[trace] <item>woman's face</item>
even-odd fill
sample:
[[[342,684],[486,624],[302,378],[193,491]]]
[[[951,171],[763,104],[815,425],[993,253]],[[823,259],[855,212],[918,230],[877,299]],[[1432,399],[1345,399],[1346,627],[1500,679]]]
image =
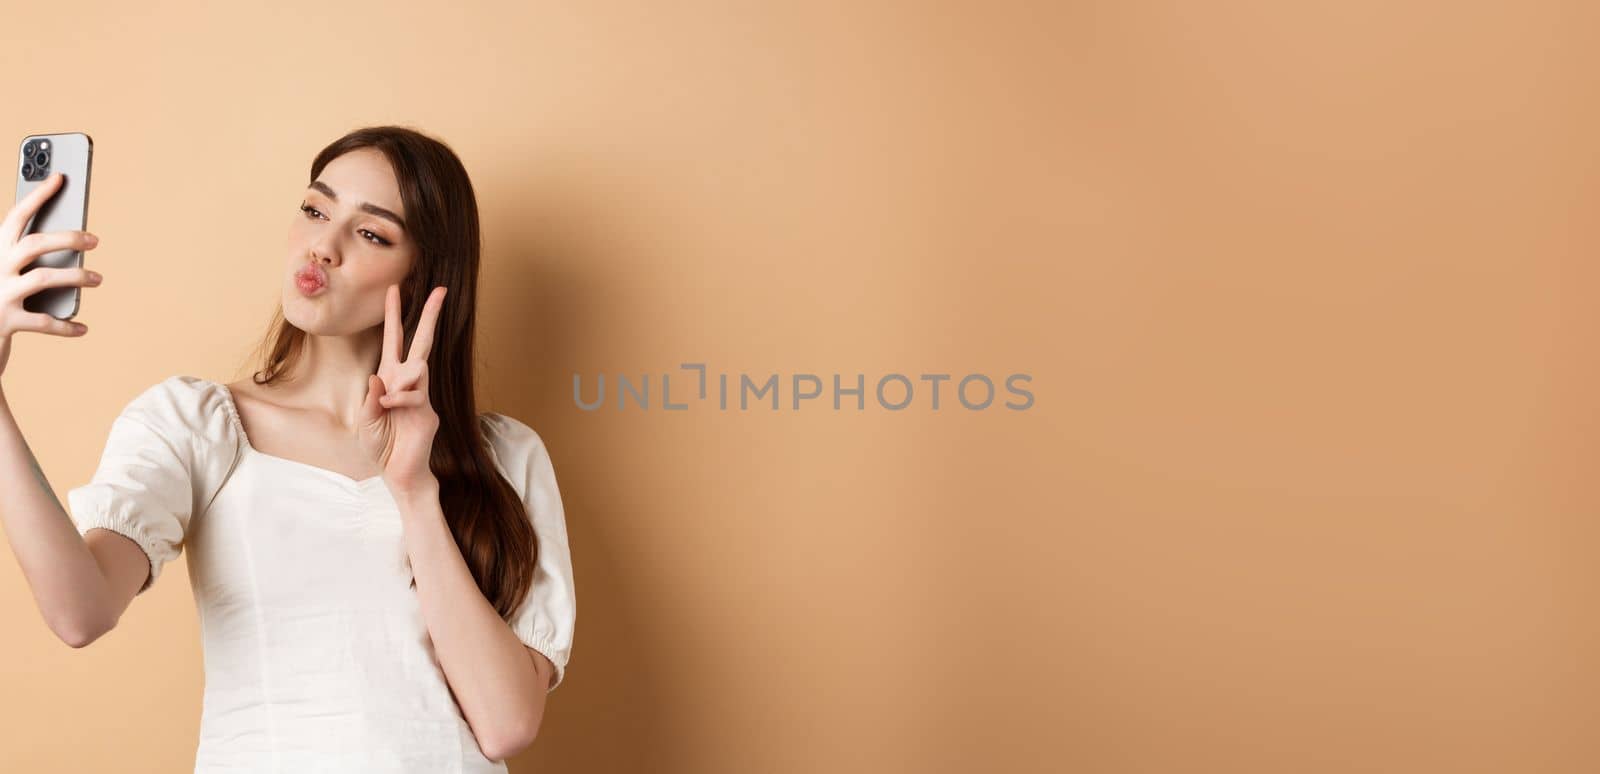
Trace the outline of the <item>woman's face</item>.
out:
[[[342,154],[328,163],[307,190],[289,229],[287,265],[282,290],[283,315],[288,322],[307,333],[321,335],[349,335],[383,324],[387,287],[406,278],[416,258],[416,247],[403,226],[406,216],[394,171],[381,151],[364,148]]]

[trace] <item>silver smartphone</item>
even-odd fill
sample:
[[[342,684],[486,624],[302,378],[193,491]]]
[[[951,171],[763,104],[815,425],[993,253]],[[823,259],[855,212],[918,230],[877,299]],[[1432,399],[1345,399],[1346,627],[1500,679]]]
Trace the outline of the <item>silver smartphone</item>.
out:
[[[93,144],[89,135],[79,132],[29,135],[19,144],[16,195],[18,201],[39,185],[52,173],[60,172],[64,175],[60,188],[44,202],[23,229],[23,234],[68,230],[85,230],[86,223]],[[24,299],[24,309],[33,312],[45,312],[58,319],[72,319],[79,311],[81,288],[76,286],[46,288]],[[74,248],[46,252],[23,268],[23,273],[36,267],[74,268],[83,266],[83,252]]]

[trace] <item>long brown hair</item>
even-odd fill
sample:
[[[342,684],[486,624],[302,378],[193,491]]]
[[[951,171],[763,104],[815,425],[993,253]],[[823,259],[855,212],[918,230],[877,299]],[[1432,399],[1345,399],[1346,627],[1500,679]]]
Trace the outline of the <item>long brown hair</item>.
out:
[[[533,578],[538,548],[534,530],[514,487],[498,473],[480,428],[474,396],[473,361],[476,292],[480,258],[480,227],[474,191],[464,166],[448,146],[415,130],[398,126],[373,126],[352,131],[323,148],[311,162],[309,185],[335,157],[363,147],[384,152],[398,180],[409,233],[419,247],[415,264],[400,286],[403,328],[402,352],[409,351],[425,300],[435,286],[448,287],[448,299],[436,320],[435,339],[428,358],[428,387],[431,405],[440,420],[431,451],[430,466],[440,484],[440,502],[448,525],[480,590],[502,617],[508,619],[522,603]],[[286,321],[279,306],[263,342],[261,368],[251,376],[256,385],[266,385],[280,379],[302,354],[306,333]]]

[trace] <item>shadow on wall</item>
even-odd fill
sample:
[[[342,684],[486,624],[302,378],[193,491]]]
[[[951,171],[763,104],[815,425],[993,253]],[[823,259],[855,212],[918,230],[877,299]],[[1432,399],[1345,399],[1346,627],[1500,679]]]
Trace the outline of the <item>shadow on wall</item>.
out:
[[[485,235],[478,318],[478,379],[483,400],[479,408],[514,415],[534,428],[548,444],[566,514],[574,567],[578,614],[568,678],[550,697],[538,740],[527,750],[508,761],[510,771],[687,772],[690,758],[673,747],[679,735],[666,730],[682,697],[663,696],[658,675],[660,657],[677,638],[648,611],[642,590],[654,584],[613,559],[618,553],[600,542],[608,531],[597,526],[650,518],[650,514],[611,512],[605,494],[633,474],[618,462],[628,456],[607,445],[617,440],[588,431],[570,396],[575,353],[604,348],[604,342],[586,340],[612,312],[604,289],[582,284],[587,276],[563,267],[603,264],[620,249],[606,235],[625,231],[615,220],[647,208],[585,193],[583,183],[593,172],[546,159],[526,158],[499,168],[540,172],[518,178],[536,182],[479,181],[479,190],[519,191],[522,195],[479,202],[485,220],[499,229]],[[501,159],[528,153],[525,146],[499,149]]]

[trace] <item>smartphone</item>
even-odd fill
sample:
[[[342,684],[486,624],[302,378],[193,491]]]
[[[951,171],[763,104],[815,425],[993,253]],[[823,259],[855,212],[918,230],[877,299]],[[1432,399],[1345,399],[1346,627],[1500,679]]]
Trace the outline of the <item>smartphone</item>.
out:
[[[61,172],[64,176],[58,191],[44,202],[23,229],[23,234],[68,230],[85,230],[93,146],[90,136],[82,132],[28,135],[19,145],[16,200],[20,200],[53,173]],[[31,312],[44,312],[62,320],[74,318],[79,311],[81,288],[76,286],[46,288],[25,298],[23,302],[24,309]],[[83,252],[75,249],[64,249],[42,254],[24,267],[23,272],[37,267],[76,268],[83,265]]]

